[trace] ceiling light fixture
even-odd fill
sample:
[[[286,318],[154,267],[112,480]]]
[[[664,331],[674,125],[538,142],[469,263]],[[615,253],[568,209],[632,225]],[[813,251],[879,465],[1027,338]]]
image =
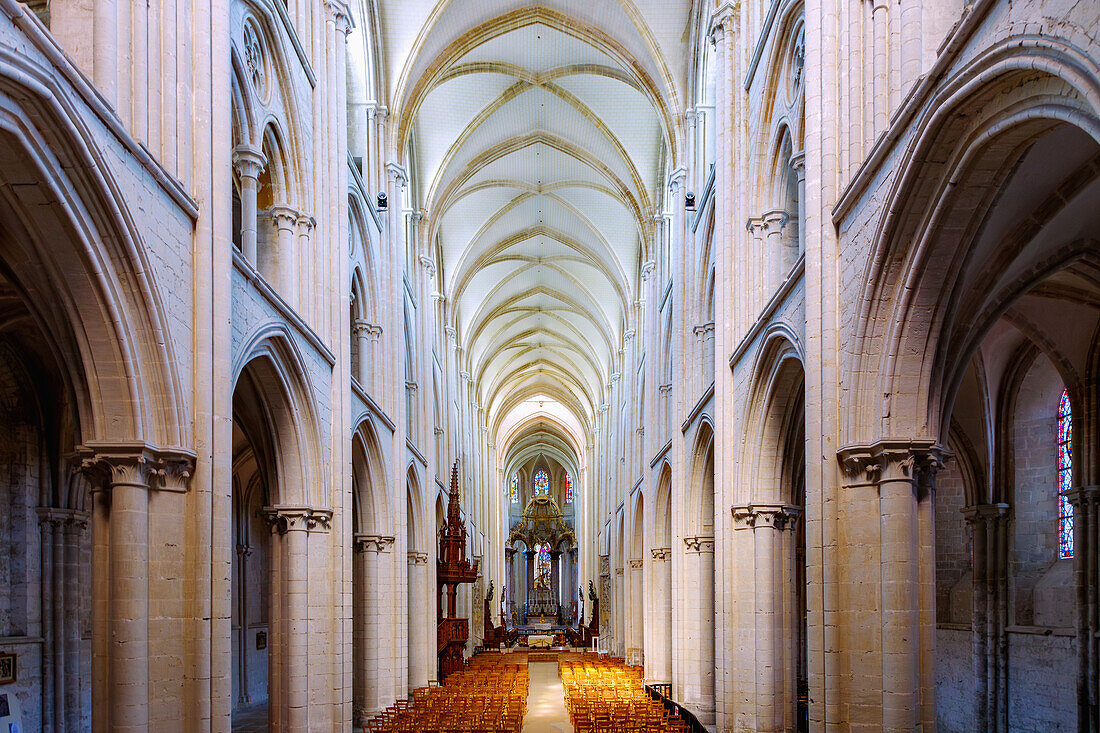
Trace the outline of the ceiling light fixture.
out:
[[[692,192],[687,192],[685,196],[685,206],[686,210],[691,211],[695,211],[696,207],[695,194]]]

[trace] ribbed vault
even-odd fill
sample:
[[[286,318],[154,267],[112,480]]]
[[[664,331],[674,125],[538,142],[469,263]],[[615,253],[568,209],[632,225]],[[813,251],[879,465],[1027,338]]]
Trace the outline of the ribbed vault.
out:
[[[684,69],[668,65],[666,58],[682,59],[689,4],[597,0],[587,3],[406,3],[384,15],[393,69],[402,69],[390,84],[401,111],[395,142],[415,172],[411,198],[422,211],[421,243],[438,267],[449,319],[462,347],[463,370],[469,372],[495,434],[506,414],[535,395],[545,395],[568,409],[590,437],[626,332],[633,328],[641,267],[652,254],[655,215],[663,209],[663,181],[677,142],[671,114],[681,94],[673,80],[687,77]]]

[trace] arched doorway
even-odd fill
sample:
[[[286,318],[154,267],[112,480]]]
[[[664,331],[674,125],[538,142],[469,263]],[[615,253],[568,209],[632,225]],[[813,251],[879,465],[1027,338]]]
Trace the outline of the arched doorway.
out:
[[[311,535],[327,532],[332,513],[306,488],[314,485],[311,467],[317,465],[310,408],[299,365],[289,341],[280,333],[258,339],[239,373],[233,395],[234,440],[233,527],[238,552],[233,565],[235,640],[233,651],[237,693],[234,699],[234,727],[252,726],[265,710],[269,730],[300,730],[309,727],[310,653],[308,568],[305,562]],[[261,674],[266,666],[266,685]]]

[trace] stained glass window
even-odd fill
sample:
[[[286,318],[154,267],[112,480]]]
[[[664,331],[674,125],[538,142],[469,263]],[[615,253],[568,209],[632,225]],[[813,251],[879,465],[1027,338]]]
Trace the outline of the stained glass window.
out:
[[[549,487],[549,478],[547,472],[540,468],[534,475],[534,489],[536,494],[547,494]]]
[[[573,487],[570,475],[566,474],[565,479],[566,486],[565,503],[572,503],[574,498]]]
[[[537,547],[538,555],[535,580],[538,587],[549,588],[551,577],[551,559],[548,545],[543,544]]]
[[[509,492],[510,503],[519,503],[519,478],[518,471],[512,475]]]
[[[1074,551],[1073,526],[1073,509],[1066,497],[1060,494],[1072,488],[1072,420],[1070,400],[1067,389],[1062,395],[1059,406],[1058,425],[1058,480],[1059,502],[1059,552],[1061,558],[1072,558]]]

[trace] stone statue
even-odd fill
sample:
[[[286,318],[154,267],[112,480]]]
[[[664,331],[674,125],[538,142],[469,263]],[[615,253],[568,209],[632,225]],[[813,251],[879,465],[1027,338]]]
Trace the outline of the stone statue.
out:
[[[491,602],[494,592],[494,581],[491,579],[486,598],[486,603]]]
[[[597,600],[597,597],[594,586],[591,580],[589,582],[589,596],[590,600],[595,601]]]

